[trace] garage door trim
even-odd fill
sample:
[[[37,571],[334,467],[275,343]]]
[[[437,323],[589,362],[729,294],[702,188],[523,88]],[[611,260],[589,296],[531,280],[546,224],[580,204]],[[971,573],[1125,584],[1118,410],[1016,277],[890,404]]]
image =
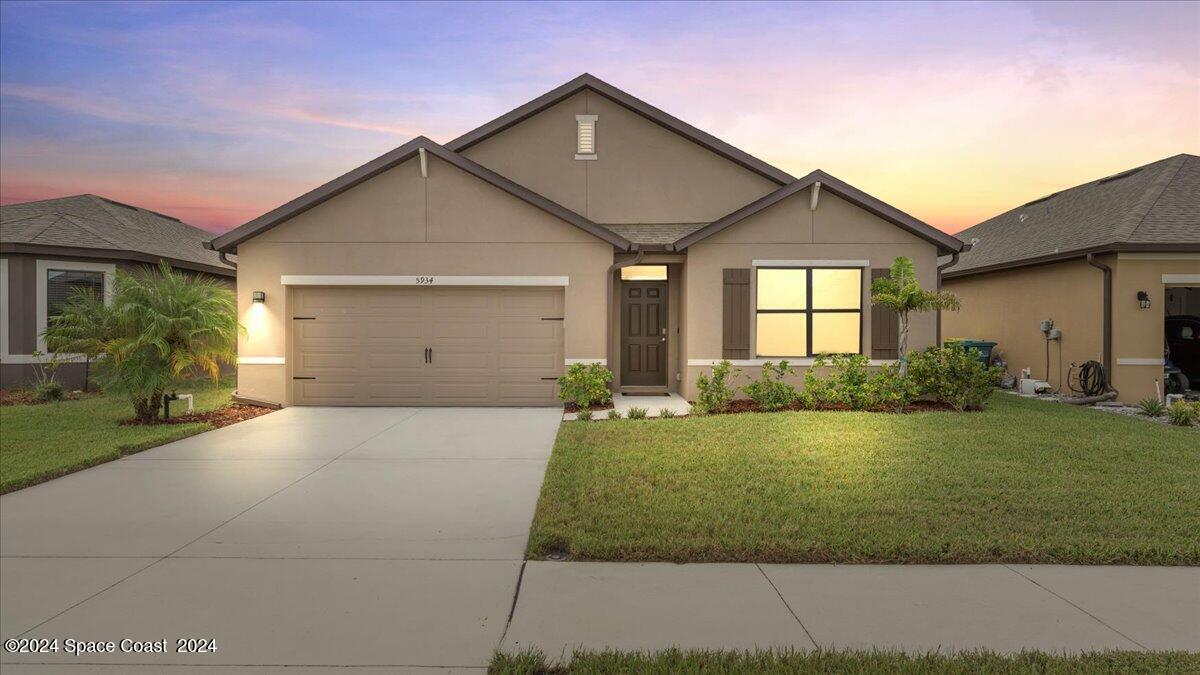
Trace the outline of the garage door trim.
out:
[[[285,286],[526,286],[565,287],[569,285],[569,276],[468,276],[434,275],[282,275],[279,282]]]

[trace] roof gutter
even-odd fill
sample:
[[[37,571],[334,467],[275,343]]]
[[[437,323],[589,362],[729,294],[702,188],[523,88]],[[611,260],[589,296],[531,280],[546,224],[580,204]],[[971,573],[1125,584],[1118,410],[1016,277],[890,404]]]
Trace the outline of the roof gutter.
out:
[[[936,290],[940,291],[942,288],[942,274],[944,270],[955,265],[958,261],[960,256],[960,252],[956,251],[951,253],[951,259],[943,264],[937,266],[936,271]],[[938,310],[936,318],[936,346],[940,346],[942,342],[942,310]],[[971,250],[972,244],[966,243],[963,247],[962,252]]]
[[[1107,265],[1095,259],[1095,253],[1087,253],[1086,258],[1087,264],[1098,269],[1103,272],[1102,344],[1102,358],[1107,381],[1111,382],[1112,374],[1112,295],[1113,291],[1112,282],[1112,269]]]

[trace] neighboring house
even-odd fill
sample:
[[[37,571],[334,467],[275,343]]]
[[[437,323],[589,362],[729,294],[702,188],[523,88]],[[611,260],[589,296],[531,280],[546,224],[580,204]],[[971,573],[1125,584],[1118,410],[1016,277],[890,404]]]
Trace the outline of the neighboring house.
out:
[[[166,262],[189,273],[212,275],[234,285],[235,270],[203,245],[214,235],[169,216],[86,193],[76,196],[0,206],[0,387],[8,388],[26,384],[35,373],[36,352],[47,353],[42,334],[50,318],[75,289],[87,288],[111,298],[115,271]],[[59,354],[58,380],[68,387],[82,386],[85,365],[78,355]]]
[[[961,242],[819,170],[798,179],[590,75],[584,75],[442,146],[422,136],[210,242],[214,250],[238,254],[239,306],[248,334],[239,342],[239,396],[290,405],[543,405],[555,403],[554,381],[570,363],[602,363],[614,371],[617,391],[695,393],[695,377],[725,357],[749,368],[782,357],[803,368],[817,352],[853,352],[884,360],[896,358],[895,319],[871,311],[868,284],[900,254],[911,257],[926,288],[937,284],[936,256],[961,250]],[[935,317],[926,315],[913,322],[912,345],[920,348],[935,343]]]
[[[1200,313],[1200,157],[1182,154],[1045,196],[958,233],[972,248],[944,273],[944,287],[963,298],[963,310],[944,316],[944,335],[995,340],[1014,376],[1023,368],[1067,393],[1071,365],[1093,360],[1103,363],[1121,400],[1130,402],[1154,395],[1164,378],[1164,318],[1171,315]],[[1043,320],[1051,320],[1062,338],[1048,342],[1040,327]]]

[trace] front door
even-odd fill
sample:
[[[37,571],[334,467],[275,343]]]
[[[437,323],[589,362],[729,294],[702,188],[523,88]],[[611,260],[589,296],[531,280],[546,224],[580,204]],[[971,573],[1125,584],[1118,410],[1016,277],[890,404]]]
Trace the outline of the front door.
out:
[[[622,330],[621,334],[622,372],[621,385],[626,386],[666,386],[666,355],[668,340],[667,313],[667,282],[631,282],[622,282]]]

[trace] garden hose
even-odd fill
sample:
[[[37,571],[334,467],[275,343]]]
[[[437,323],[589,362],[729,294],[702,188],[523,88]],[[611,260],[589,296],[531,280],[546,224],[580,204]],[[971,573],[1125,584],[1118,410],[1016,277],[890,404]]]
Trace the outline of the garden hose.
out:
[[[1068,384],[1071,390],[1086,397],[1092,397],[1099,396],[1109,390],[1106,373],[1102,364],[1094,360],[1090,360],[1077,367],[1073,362],[1068,375]],[[1070,376],[1075,375],[1078,367],[1078,373],[1074,379]]]

